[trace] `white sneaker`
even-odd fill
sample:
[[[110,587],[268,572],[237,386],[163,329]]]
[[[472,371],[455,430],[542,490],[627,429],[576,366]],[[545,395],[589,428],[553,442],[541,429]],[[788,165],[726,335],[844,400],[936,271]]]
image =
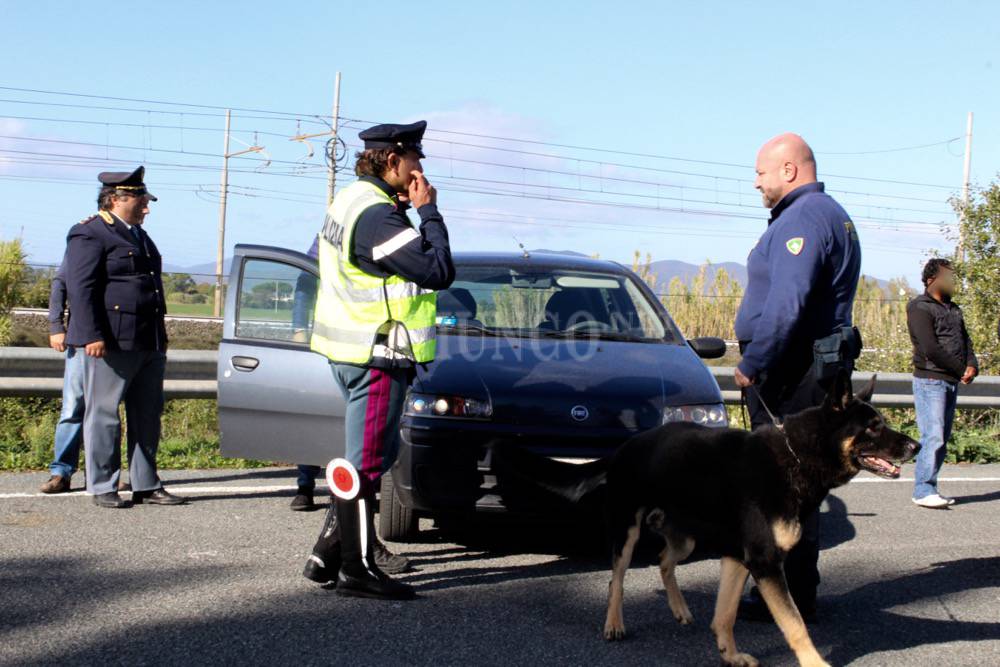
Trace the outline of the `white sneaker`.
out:
[[[942,497],[940,494],[932,494],[918,499],[915,498],[911,500],[917,505],[925,508],[940,509],[946,508],[955,503],[954,499]]]

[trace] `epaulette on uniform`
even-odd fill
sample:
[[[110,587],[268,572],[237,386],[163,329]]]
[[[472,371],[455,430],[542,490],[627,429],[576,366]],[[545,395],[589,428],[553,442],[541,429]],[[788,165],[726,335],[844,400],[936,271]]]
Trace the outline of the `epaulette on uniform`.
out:
[[[110,225],[115,223],[110,213],[104,211],[100,211],[82,220],[77,224],[87,224],[99,218]]]

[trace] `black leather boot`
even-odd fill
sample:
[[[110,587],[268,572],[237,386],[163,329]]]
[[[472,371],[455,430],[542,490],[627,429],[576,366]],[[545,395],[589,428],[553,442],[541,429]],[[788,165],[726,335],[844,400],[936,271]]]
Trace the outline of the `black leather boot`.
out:
[[[337,577],[341,566],[341,545],[340,528],[337,513],[337,503],[332,499],[320,534],[303,571],[303,576],[315,582],[324,584],[337,581]]]
[[[376,563],[374,554],[375,534],[372,513],[367,509],[374,501],[374,490],[365,489],[358,497],[350,501],[337,499],[337,512],[340,523],[342,562],[337,582],[337,594],[346,596],[393,600],[409,600],[415,597],[414,589],[409,585],[397,582],[381,571]]]

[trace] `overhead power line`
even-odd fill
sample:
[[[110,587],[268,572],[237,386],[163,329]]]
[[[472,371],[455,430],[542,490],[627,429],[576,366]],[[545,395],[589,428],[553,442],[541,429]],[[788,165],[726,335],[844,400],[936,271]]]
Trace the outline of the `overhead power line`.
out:
[[[596,200],[592,198],[573,198],[552,195],[551,191],[576,192],[587,195],[601,195],[605,197],[630,198],[657,201],[680,201],[685,203],[754,209],[759,210],[758,206],[674,197],[662,194],[658,195],[587,188],[524,183],[492,179],[429,173],[429,177],[436,181],[455,182],[451,190],[469,193],[594,205],[625,207],[702,215],[714,215],[752,219],[760,219],[763,213],[742,215],[726,211],[655,205],[642,206],[620,201]],[[10,149],[0,149],[0,153],[11,153],[28,156],[53,156],[62,158],[59,163],[66,166],[104,165],[109,162],[122,163],[127,161],[97,156],[81,156],[70,154],[48,153]],[[855,216],[864,219],[901,224],[940,226],[940,222],[871,216]],[[152,166],[207,171],[214,171],[218,168],[213,165],[183,164],[163,162],[146,162]],[[319,179],[302,173],[232,169],[233,173],[252,173],[267,175]],[[162,149],[144,149],[140,147],[113,147],[117,149],[163,151],[196,156],[217,157],[211,154],[203,154]],[[301,167],[301,163],[275,160],[276,163]],[[479,190],[464,186],[463,182],[473,183]],[[56,143],[86,143],[82,142],[60,142]],[[91,146],[104,147],[97,143]],[[535,192],[527,192],[528,187]]]
[[[558,175],[579,179],[577,187],[490,179],[449,175],[444,178],[493,183],[503,185],[519,185],[524,188],[568,190],[673,201],[751,208],[758,208],[757,204],[719,201],[718,195],[749,196],[749,193],[688,185],[683,185],[600,174],[588,174],[555,169],[442,156],[440,159],[498,168],[537,173]],[[135,146],[34,137],[19,135],[0,135],[0,139],[16,141],[52,143],[105,149],[105,159],[109,158],[108,150],[149,151],[205,157],[218,157],[214,153],[160,148],[149,146]],[[604,182],[632,184],[680,192],[683,196],[673,196],[659,192],[655,195],[636,193],[623,193],[582,187],[582,179]],[[943,211],[887,206],[866,202],[845,202],[849,205],[895,211],[903,210],[941,215],[948,215]],[[325,165],[309,165],[300,161],[269,159],[271,163],[291,165],[300,170],[312,166],[326,169]],[[687,197],[683,195],[684,190],[713,193],[717,195],[714,201]],[[686,172],[678,172],[686,175],[713,178],[709,175]],[[936,222],[906,220],[926,224],[940,224]],[[12,149],[0,149],[0,152],[20,152]],[[879,218],[868,216],[873,219],[894,220],[894,218]]]
[[[287,119],[306,118],[322,119],[326,115],[316,113],[273,110],[225,105],[201,104],[139,98],[134,98],[4,86],[0,86],[0,90],[24,93],[147,104],[180,108],[218,110],[217,116],[222,116],[225,109],[258,114],[269,114],[264,118],[275,119],[282,117]],[[652,159],[669,160],[745,169],[751,169],[753,165],[731,162],[706,160],[677,156],[587,146],[513,137],[509,137],[442,128],[429,128],[428,132],[448,134],[514,142],[529,145],[540,145],[563,149],[605,153]],[[830,173],[828,177],[893,184],[954,190],[954,186],[932,183],[924,183],[894,179],[835,174]],[[374,124],[379,121],[365,120],[356,118],[338,117],[346,122]],[[892,150],[908,150],[915,147],[908,147],[904,149],[889,149]],[[14,102],[26,102],[21,99]],[[155,112],[161,110],[148,110]]]

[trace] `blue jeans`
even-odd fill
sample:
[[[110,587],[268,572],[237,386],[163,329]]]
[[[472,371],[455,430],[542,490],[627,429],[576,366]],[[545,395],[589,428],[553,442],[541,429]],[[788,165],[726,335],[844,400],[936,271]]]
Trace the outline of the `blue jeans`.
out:
[[[70,478],[77,468],[83,433],[83,421],[85,410],[83,391],[83,350],[72,347],[67,347],[62,398],[62,408],[59,421],[56,426],[54,442],[55,458],[50,467],[51,474]]]
[[[921,448],[916,459],[915,483],[913,498],[918,499],[938,493],[937,478],[946,455],[946,445],[951,434],[956,405],[958,384],[942,380],[913,377],[913,389],[917,422],[920,433]]]
[[[302,464],[297,465],[298,472],[297,481],[297,486],[301,489],[310,491],[314,491],[316,478],[321,474],[322,470],[319,466]]]

